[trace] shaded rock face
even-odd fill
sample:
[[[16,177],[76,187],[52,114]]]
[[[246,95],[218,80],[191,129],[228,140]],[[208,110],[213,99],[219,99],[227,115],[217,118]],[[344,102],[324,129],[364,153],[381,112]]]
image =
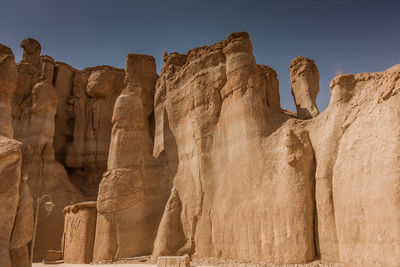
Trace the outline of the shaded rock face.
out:
[[[20,44],[24,49],[23,59],[18,65],[18,84],[13,100],[13,123],[16,139],[22,142],[22,173],[29,176],[28,185],[34,198],[39,197],[44,194],[50,194],[56,206],[49,216],[41,208],[39,213],[36,243],[34,254],[34,259],[40,259],[44,257],[49,249],[60,249],[60,240],[63,229],[63,207],[83,198],[80,192],[71,184],[64,166],[55,160],[53,140],[55,129],[55,117],[59,98],[53,84],[54,68],[54,60],[47,56],[40,56],[40,45],[32,39],[27,39]]]
[[[107,170],[107,161],[111,135],[112,126],[111,119],[115,102],[124,87],[124,70],[106,66],[91,67],[80,71],[74,71],[73,76],[70,69],[63,66],[60,67],[56,82],[60,89],[58,94],[63,98],[63,103],[59,110],[58,121],[56,118],[56,124],[67,131],[56,131],[55,142],[57,145],[58,157],[63,164],[67,167],[72,182],[91,199],[95,199],[97,195],[101,175]],[[72,87],[67,87],[72,83]]]
[[[257,65],[251,52],[252,46],[247,33],[234,33],[226,40],[208,47],[197,48],[190,51],[184,64],[175,66],[168,58],[157,83],[155,101],[156,130],[154,155],[164,151],[167,156],[168,165],[176,166],[172,192],[158,230],[153,256],[194,254],[200,257],[212,256],[248,260],[262,260],[279,263],[296,263],[309,261],[315,257],[313,220],[314,216],[313,149],[307,132],[300,121],[290,120],[280,111],[277,76],[270,68]]]
[[[21,179],[21,143],[14,140],[8,139],[13,137],[12,117],[12,97],[17,85],[17,78],[18,74],[16,65],[13,54],[9,48],[0,44],[0,131],[0,198],[2,205],[0,209],[0,266],[9,267],[29,267],[29,257],[27,244],[32,239],[33,227],[33,203],[31,195],[25,179]]]
[[[33,235],[34,227],[34,221],[33,200],[29,189],[27,184],[25,180],[21,179],[19,191],[19,201],[13,230],[10,242],[10,253],[12,266],[19,267],[24,267],[29,266],[29,255],[28,248],[27,244],[31,241]],[[27,176],[23,176],[23,178],[27,178]]]
[[[104,174],[100,184],[97,206],[98,212],[94,253],[93,257],[94,261],[109,260],[130,256],[147,255],[151,254],[158,225],[168,197],[170,187],[166,168],[164,166],[163,155],[158,159],[153,158],[152,153],[153,146],[152,131],[154,120],[152,119],[154,87],[157,79],[155,61],[153,57],[143,55],[129,54],[127,58],[125,81],[127,85],[116,101],[112,119],[113,126],[108,161],[108,170]]]
[[[317,68],[313,60],[308,59],[304,57],[297,57],[291,61],[289,70],[292,87],[292,94],[293,94],[297,110],[297,117],[301,119],[309,119],[315,117],[319,114],[319,111],[316,104],[316,99],[319,92],[319,73]]]
[[[6,137],[0,136],[0,199],[2,204],[0,207],[0,266],[11,267],[10,250],[16,249],[20,245],[21,247],[26,245],[23,239],[17,237],[18,234],[13,234],[14,224],[17,215],[22,216],[21,212],[18,212],[19,206],[19,197],[21,178],[21,143]]]
[[[93,202],[85,202],[65,207],[64,209],[65,217],[63,240],[63,258],[65,263],[82,264],[88,264],[92,262],[93,249],[95,236],[97,212],[96,207],[96,202],[92,201]]]
[[[15,61],[14,56],[10,48],[0,44],[0,135],[8,137],[13,139],[13,132],[11,110],[11,105],[12,97],[16,89],[17,84],[18,74],[17,67]]]

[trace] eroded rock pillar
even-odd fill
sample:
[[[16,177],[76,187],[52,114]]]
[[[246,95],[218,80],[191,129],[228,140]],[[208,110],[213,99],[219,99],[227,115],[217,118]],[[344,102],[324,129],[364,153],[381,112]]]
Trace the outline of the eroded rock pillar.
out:
[[[155,159],[152,155],[153,141],[151,135],[151,118],[153,110],[153,99],[155,82],[157,78],[154,58],[150,56],[133,54],[128,54],[127,59],[125,81],[127,85],[115,102],[112,120],[113,125],[108,162],[108,171],[104,174],[100,184],[97,206],[98,212],[94,253],[94,261],[117,259],[123,257],[145,255],[151,254],[156,233],[168,195],[168,185],[165,177],[161,159]]]
[[[309,119],[314,117],[318,115],[319,111],[316,103],[316,99],[319,92],[319,73],[317,68],[313,60],[308,59],[304,57],[297,57],[291,61],[289,69],[292,87],[292,94],[293,94],[297,110],[297,117],[301,119]]]

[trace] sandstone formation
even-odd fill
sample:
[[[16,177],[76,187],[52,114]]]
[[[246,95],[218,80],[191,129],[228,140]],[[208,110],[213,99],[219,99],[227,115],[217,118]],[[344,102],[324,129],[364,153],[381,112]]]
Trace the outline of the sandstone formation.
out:
[[[80,71],[74,71],[66,66],[58,67],[59,73],[57,76],[56,84],[59,97],[62,97],[63,103],[59,111],[56,122],[64,131],[59,131],[55,137],[60,160],[68,169],[70,178],[75,185],[91,199],[96,199],[101,176],[107,169],[107,161],[111,135],[112,125],[111,120],[115,101],[124,87],[124,70],[106,66],[91,67]],[[72,78],[72,87],[69,87]]]
[[[396,65],[384,72],[340,75],[331,82],[332,98],[328,110],[324,112],[339,129],[337,136],[332,141],[337,144],[336,149],[332,151],[335,162],[330,171],[331,177],[324,176],[331,180],[332,188],[328,191],[322,191],[321,194],[330,193],[333,203],[334,224],[328,224],[330,232],[336,228],[338,259],[341,263],[351,266],[397,266],[400,261],[399,231],[400,223],[399,203],[400,189],[396,185],[400,182],[399,177],[398,147],[399,143],[399,116],[396,110],[400,99],[398,93],[400,89],[400,65]],[[331,125],[326,125],[325,118],[321,117],[319,133],[331,131]],[[316,151],[327,148],[319,147]]]
[[[33,234],[34,221],[33,200],[30,191],[26,182],[27,176],[23,175],[21,181],[19,191],[19,201],[15,220],[12,234],[10,242],[10,250],[11,262],[13,267],[25,267],[29,266],[29,258],[30,258],[27,244],[31,241]]]
[[[0,44],[0,135],[11,138],[13,138],[13,132],[11,110],[11,105],[12,97],[16,89],[18,74],[17,67],[15,61],[14,56],[10,48]]]
[[[21,176],[21,143],[3,136],[0,136],[0,199],[2,204],[0,207],[0,266],[5,267],[11,267],[10,250],[17,248],[15,245],[11,248],[10,243],[13,236],[12,234],[19,204],[19,196]],[[22,246],[24,246],[23,242],[15,242]]]
[[[96,206],[96,202],[84,202],[69,206],[64,208],[65,218],[63,241],[63,254],[65,263],[88,264],[92,262],[93,251],[95,234],[97,213]]]
[[[292,92],[296,105],[298,118],[303,119],[309,119],[315,117],[319,114],[319,111],[316,104],[316,99],[319,92],[319,73],[314,61],[303,57],[297,57],[291,61],[289,70],[292,87]]]
[[[156,125],[155,155],[164,149],[167,155],[168,164],[177,164],[173,185],[173,190],[159,228],[153,256],[193,254],[199,257],[211,256],[249,260],[261,260],[278,263],[298,263],[310,261],[315,257],[314,240],[314,211],[313,152],[308,134],[304,129],[301,121],[291,120],[280,111],[276,77],[268,68],[257,65],[252,54],[252,46],[247,33],[234,33],[226,40],[207,47],[202,47],[189,51],[185,65],[175,65],[167,60],[157,84],[155,103]],[[168,155],[168,150],[177,150],[176,154]]]
[[[0,197],[2,205],[0,209],[0,266],[9,267],[29,267],[29,257],[27,244],[32,239],[33,227],[33,201],[28,187],[26,183],[26,174],[21,180],[21,143],[11,139],[13,137],[12,116],[12,98],[16,89],[18,73],[13,54],[9,48],[0,44]]]
[[[41,208],[39,214],[36,243],[34,254],[36,259],[44,258],[48,249],[60,249],[60,240],[63,230],[63,208],[67,205],[82,199],[81,194],[71,183],[64,166],[55,160],[53,140],[55,129],[55,118],[58,101],[58,96],[53,84],[54,67],[55,61],[50,56],[40,56],[40,45],[35,39],[26,39],[20,44],[24,49],[23,59],[18,65],[18,84],[13,100],[13,122],[16,139],[22,142],[22,172],[29,176],[28,185],[34,198],[47,194],[51,195],[56,206],[52,213],[48,215]]]
[[[100,185],[97,206],[98,211],[94,257],[94,261],[118,259],[122,257],[144,255],[151,254],[158,225],[168,197],[169,181],[166,174],[166,170],[163,166],[163,157],[157,160],[152,156],[154,128],[153,105],[154,86],[157,78],[155,60],[152,56],[129,54],[127,58],[125,82],[126,86],[116,101],[112,119],[113,126],[108,161],[108,170],[104,174]]]
[[[49,193],[57,206],[49,217],[40,208],[37,246],[34,256],[39,261],[49,249],[59,249],[62,236],[65,262],[84,263],[152,254],[161,266],[180,259],[186,265],[188,258],[221,258],[247,262],[292,263],[305,263],[317,258],[350,266],[397,266],[400,261],[399,156],[400,116],[397,110],[400,88],[400,64],[383,72],[339,75],[331,83],[331,100],[327,109],[320,114],[316,105],[316,98],[319,91],[319,73],[313,60],[298,56],[290,64],[290,74],[297,113],[281,109],[278,76],[272,68],[256,63],[248,33],[232,33],[225,41],[190,50],[187,54],[163,53],[164,66],[158,78],[154,58],[146,55],[128,54],[125,70],[103,65],[79,70],[40,54],[41,46],[36,40],[29,38],[20,43],[25,52],[20,63],[16,65],[11,50],[0,44],[0,199],[5,203],[0,210],[0,267],[28,266],[27,243],[31,240],[33,215],[31,192],[35,198]],[[63,207],[84,200],[95,200],[97,195],[97,202],[84,203]]]

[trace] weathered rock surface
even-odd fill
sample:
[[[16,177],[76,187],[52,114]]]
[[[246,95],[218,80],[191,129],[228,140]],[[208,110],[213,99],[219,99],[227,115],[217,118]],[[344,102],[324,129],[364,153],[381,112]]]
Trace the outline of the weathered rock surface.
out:
[[[153,158],[152,153],[153,145],[152,132],[154,120],[152,116],[154,88],[157,77],[154,57],[145,55],[129,54],[127,58],[125,81],[127,85],[116,101],[112,119],[113,126],[108,161],[108,171],[104,174],[100,184],[97,206],[98,212],[94,253],[94,261],[109,260],[130,256],[145,255],[151,254],[155,237],[160,219],[167,200],[170,189],[162,156],[158,159]]]
[[[13,123],[16,139],[22,142],[22,153],[23,157],[22,172],[29,176],[28,185],[34,198],[39,197],[44,194],[50,194],[56,206],[49,216],[40,208],[34,257],[38,259],[44,258],[48,249],[60,249],[60,240],[63,230],[63,207],[83,199],[80,193],[71,183],[64,166],[55,160],[53,140],[55,129],[55,118],[58,101],[58,95],[53,85],[54,61],[50,56],[40,56],[40,45],[33,39],[26,39],[20,44],[24,49],[23,59],[18,65],[18,84],[13,100]]]
[[[19,196],[21,177],[21,143],[3,136],[0,136],[0,203],[3,203],[0,207],[0,266],[5,267],[11,267],[10,249],[15,248],[10,246],[10,242],[19,204]]]
[[[12,98],[16,89],[18,73],[17,68],[12,51],[7,47],[0,44],[0,198],[2,205],[0,209],[0,266],[9,267],[29,267],[29,256],[27,247],[27,243],[32,239],[33,227],[33,211],[32,198],[28,187],[27,187],[25,179],[21,179],[21,143],[11,139],[13,137],[12,116]]]
[[[88,264],[92,262],[93,251],[96,227],[96,219],[97,217],[96,202],[85,202],[65,207],[64,209],[65,217],[63,240],[63,254],[65,263],[82,264]]]
[[[400,188],[396,185],[400,184],[400,166],[398,161],[399,149],[399,129],[400,119],[397,107],[400,100],[398,93],[400,89],[400,65],[396,65],[385,72],[343,75],[336,77],[331,83],[333,98],[339,106],[348,111],[341,121],[342,134],[337,149],[337,158],[332,171],[332,191],[340,261],[350,266],[397,266],[400,261],[400,245],[398,241],[400,237],[400,211],[399,206]]]
[[[316,104],[316,99],[319,92],[319,73],[314,61],[301,56],[296,58],[291,61],[289,70],[292,87],[292,94],[293,94],[297,110],[297,117],[301,119],[309,119],[315,117],[319,114],[319,111]]]
[[[160,224],[153,255],[181,255],[187,253],[203,257],[211,256],[249,260],[264,260],[279,263],[295,263],[311,261],[315,256],[314,241],[314,211],[313,152],[308,134],[304,129],[301,121],[291,120],[280,111],[276,74],[268,68],[257,65],[252,54],[252,46],[247,33],[234,33],[226,40],[207,47],[196,48],[188,52],[186,63],[180,66],[172,64],[172,60],[167,60],[157,84],[155,104],[156,126],[155,156],[165,149],[169,165],[177,166],[172,193]]]
[[[397,110],[400,88],[400,64],[383,72],[339,75],[331,83],[331,103],[320,115],[315,101],[319,90],[319,73],[313,61],[300,56],[290,63],[290,73],[297,114],[281,109],[277,73],[269,67],[257,64],[252,54],[252,45],[246,32],[232,34],[225,40],[210,46],[195,48],[186,54],[164,53],[164,68],[157,78],[154,57],[129,53],[125,70],[102,66],[79,70],[46,56],[40,56],[40,44],[33,39],[23,40],[24,56],[17,66],[8,47],[0,46],[0,197],[7,204],[0,208],[0,266],[26,266],[28,257],[27,244],[31,238],[33,217],[32,200],[25,182],[21,180],[21,149],[22,153],[22,172],[29,176],[28,185],[34,197],[47,193],[52,195],[57,207],[49,217],[40,211],[36,258],[42,258],[48,249],[58,249],[62,233],[62,208],[84,198],[71,182],[79,187],[87,198],[95,198],[98,190],[97,213],[94,204],[73,206],[67,209],[65,233],[76,233],[66,238],[65,260],[72,262],[100,261],[152,254],[153,258],[188,254],[197,258],[235,259],[239,262],[304,263],[319,257],[324,261],[337,262],[346,266],[397,266],[400,261],[399,156],[400,116]],[[12,111],[15,136],[22,144],[6,137],[12,137],[10,101],[16,86]]]
[[[0,135],[8,137],[13,139],[13,132],[11,111],[11,107],[12,97],[16,89],[17,84],[18,74],[17,67],[15,62],[14,55],[10,48],[0,44]]]
[[[112,125],[111,120],[116,99],[120,94],[124,86],[124,70],[106,66],[97,66],[78,71],[74,71],[73,78],[73,86],[69,89],[59,81],[58,85],[60,89],[59,94],[63,99],[63,108],[60,108],[60,119],[65,113],[67,117],[62,120],[56,120],[61,127],[69,130],[59,133],[54,141],[58,144],[59,157],[68,169],[70,178],[75,185],[88,196],[95,199],[97,195],[101,176],[107,169],[107,161],[111,135]],[[71,77],[70,70],[64,70],[64,74],[59,70],[61,75],[65,75],[68,82]]]
[[[11,238],[10,243],[10,251],[12,266],[15,267],[19,266],[24,267],[29,267],[29,255],[28,248],[27,244],[31,241],[33,235],[34,227],[34,221],[33,200],[30,191],[26,182],[24,179],[29,178],[26,176],[22,176],[19,189],[19,201],[15,220]]]

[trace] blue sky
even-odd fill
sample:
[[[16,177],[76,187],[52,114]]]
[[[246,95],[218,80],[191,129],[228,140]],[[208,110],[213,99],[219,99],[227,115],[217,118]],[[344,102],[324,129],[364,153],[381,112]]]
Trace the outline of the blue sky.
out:
[[[22,40],[28,37],[36,38],[42,44],[42,54],[47,54],[59,61],[63,61],[77,68],[104,64],[124,68],[126,53],[141,53],[153,55],[157,60],[158,71],[163,67],[162,56],[163,51],[186,53],[189,49],[199,46],[211,44],[225,38],[233,31],[245,31],[249,32],[254,48],[253,52],[258,63],[270,66],[278,72],[280,83],[281,104],[284,108],[295,110],[291,94],[288,67],[293,58],[301,55],[315,60],[320,73],[320,93],[317,100],[320,111],[328,106],[330,95],[329,81],[339,73],[350,73],[382,71],[400,62],[400,1],[350,1],[272,0],[268,1],[246,0],[212,0],[178,0],[174,1],[160,0],[111,0],[107,1],[97,0],[2,0],[0,20],[0,43],[7,45],[14,51],[17,61],[21,59],[22,49],[18,46]]]

